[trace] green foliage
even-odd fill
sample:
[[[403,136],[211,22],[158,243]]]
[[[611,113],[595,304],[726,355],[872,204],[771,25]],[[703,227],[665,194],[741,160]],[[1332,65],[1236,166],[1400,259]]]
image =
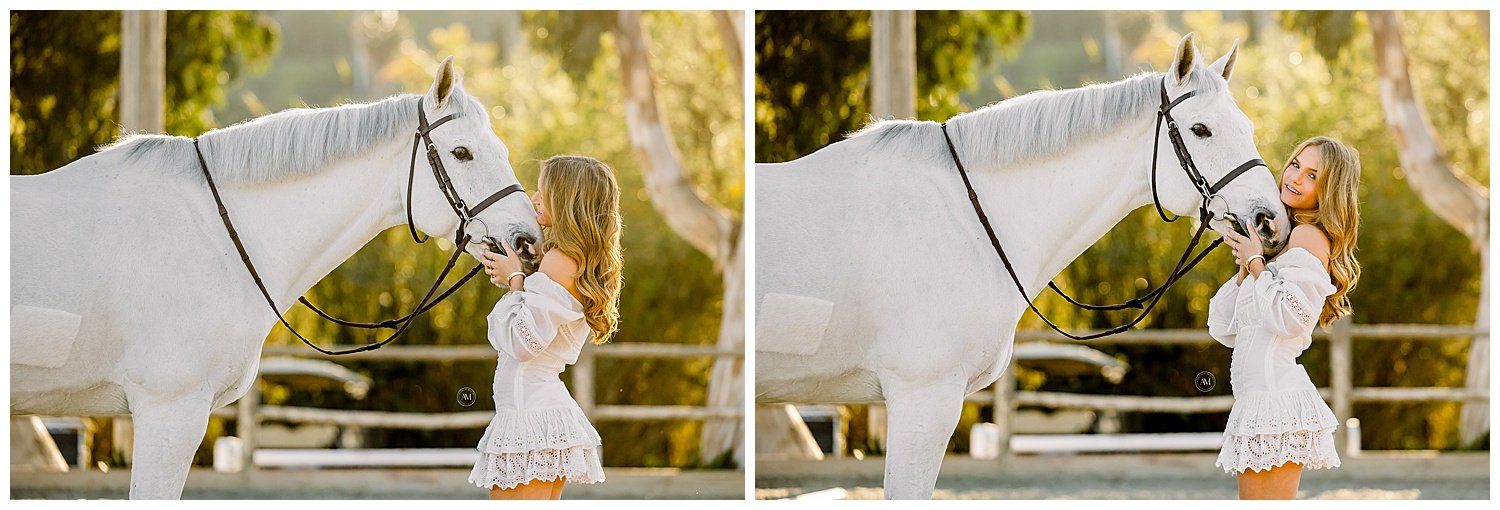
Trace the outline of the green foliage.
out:
[[[120,66],[120,15],[118,11],[11,11],[11,158],[13,175],[42,173],[94,152],[96,147],[110,143],[120,134],[117,95]],[[243,74],[264,65],[276,50],[279,34],[275,25],[258,13],[243,11],[168,11],[167,18],[165,128],[168,133],[195,135],[217,124],[209,108],[223,101],[225,86]]]
[[[755,23],[756,86],[756,161],[776,162],[794,159],[835,141],[864,124],[870,112],[866,106],[870,53],[870,24],[868,11],[757,11]],[[946,118],[960,112],[959,94],[977,85],[972,70],[992,62],[1001,50],[1019,42],[1029,30],[1028,15],[1014,11],[918,11],[916,16],[917,118]]]
[[[527,13],[529,24],[537,27],[536,34],[531,40],[535,50],[556,55],[560,60],[565,71],[576,81],[581,81],[605,49],[601,46],[602,35],[615,29],[618,15],[615,11],[533,11]]]
[[[1357,35],[1355,23],[1358,13],[1354,11],[1283,11],[1277,14],[1282,28],[1293,33],[1301,33],[1307,36],[1315,50],[1326,60],[1337,60],[1343,50],[1353,44]]]

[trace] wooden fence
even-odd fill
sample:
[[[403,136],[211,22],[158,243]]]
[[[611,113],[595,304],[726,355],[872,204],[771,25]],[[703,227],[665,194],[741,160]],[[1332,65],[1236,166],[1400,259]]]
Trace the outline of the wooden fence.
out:
[[[1331,327],[1317,329],[1312,340],[1331,342],[1330,382],[1320,391],[1340,420],[1352,419],[1354,402],[1428,402],[1432,401],[1485,402],[1489,400],[1489,390],[1458,387],[1354,387],[1352,380],[1352,345],[1354,340],[1383,341],[1431,341],[1488,336],[1488,331],[1466,326],[1407,324],[1352,325],[1347,317],[1336,321]],[[1013,366],[987,390],[968,395],[967,401],[991,403],[996,410],[1006,409],[1011,412],[995,413],[1000,430],[999,444],[1003,456],[1008,453],[1012,431],[1009,417],[1020,405],[1129,412],[1197,413],[1228,412],[1233,404],[1233,396],[1193,397],[1165,397],[1114,395],[1088,395],[1058,392],[1016,391]],[[1122,345],[1215,344],[1205,329],[1179,329],[1175,330],[1137,330],[1086,342],[1090,345]],[[1050,330],[1018,331],[1015,341],[1069,341]],[[1347,427],[1340,426],[1336,443],[1341,450],[1345,448],[1344,434]]]
[[[597,405],[595,392],[595,360],[599,358],[683,358],[706,357],[742,362],[744,351],[720,349],[712,345],[653,343],[613,343],[585,346],[575,365],[565,370],[572,378],[571,390],[576,401],[592,421],[713,420],[740,420],[745,415],[742,408],[711,409],[702,406],[674,405]],[[255,434],[263,420],[348,426],[429,430],[485,427],[494,415],[493,410],[446,413],[413,413],[347,410],[261,405],[258,387],[253,387],[232,409],[228,407],[216,411],[215,416],[236,419],[236,432],[243,445],[243,466],[248,470],[254,466]],[[496,352],[491,346],[392,346],[359,354],[353,357],[324,355],[300,345],[266,346],[262,357],[298,357],[340,361],[378,362],[385,361],[487,361],[496,359]]]

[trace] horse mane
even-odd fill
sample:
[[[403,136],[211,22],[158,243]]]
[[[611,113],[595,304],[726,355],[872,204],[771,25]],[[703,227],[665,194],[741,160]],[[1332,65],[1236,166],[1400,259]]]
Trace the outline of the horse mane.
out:
[[[1090,85],[1073,89],[1035,91],[954,116],[947,121],[956,149],[966,166],[974,167],[1011,165],[1057,155],[1071,147],[1117,129],[1123,124],[1142,118],[1159,105],[1162,73],[1141,73],[1116,82]],[[868,124],[849,138],[867,138],[878,147],[890,148],[918,158],[950,158],[942,133],[934,121],[880,120]],[[1200,96],[1224,89],[1224,82],[1203,66],[1196,66],[1190,79]]]
[[[405,93],[369,103],[351,104],[325,108],[294,108],[248,120],[228,127],[211,130],[199,136],[200,147],[217,183],[248,183],[267,182],[311,175],[335,162],[366,152],[377,146],[411,135],[417,127],[416,106],[425,96]],[[196,175],[200,172],[190,137],[134,134],[124,136],[109,146],[101,148],[101,152],[121,152],[127,162],[151,158],[154,164],[148,166],[189,172]],[[449,101],[456,101],[465,111],[465,115],[474,115],[472,100],[457,88]],[[426,105],[431,121],[431,105]]]

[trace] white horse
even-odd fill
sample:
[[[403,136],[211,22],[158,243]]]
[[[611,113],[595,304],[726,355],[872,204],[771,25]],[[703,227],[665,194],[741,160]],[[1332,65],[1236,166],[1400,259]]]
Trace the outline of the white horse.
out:
[[[884,402],[888,407],[885,496],[897,499],[930,498],[948,441],[956,426],[965,396],[995,382],[1011,360],[1015,329],[1027,307],[992,248],[971,206],[938,124],[932,122],[884,121],[788,164],[757,164],[756,233],[756,394],[760,402],[857,403]],[[947,129],[1026,291],[1035,298],[1051,279],[1133,210],[1152,202],[1151,159],[1153,142],[1161,143],[1158,186],[1163,206],[1177,214],[1194,215],[1202,199],[1178,164],[1166,135],[1153,130],[1162,87],[1172,99],[1194,90],[1196,95],[1172,109],[1194,159],[1210,183],[1258,154],[1252,142],[1252,122],[1237,108],[1227,87],[1238,47],[1204,68],[1190,34],[1180,41],[1169,71],[1079,89],[1030,93],[948,120]],[[1214,201],[1215,212],[1254,220],[1272,253],[1280,249],[1289,230],[1270,172],[1254,170],[1233,181]],[[1213,229],[1224,233],[1228,220],[1211,221]]]
[[[220,218],[189,138],[133,135],[101,151],[39,176],[12,176],[12,276],[11,413],[87,416],[130,415],[134,421],[134,453],[130,498],[180,498],[194,452],[204,437],[210,411],[239,399],[255,380],[263,342],[277,320],[247,272]],[[452,113],[459,116],[430,133],[457,192],[470,205],[518,181],[508,161],[508,150],[492,129],[487,109],[464,91],[450,57],[440,64],[430,92],[335,108],[289,110],[201,135],[201,150],[251,259],[283,314],[296,299],[383,230],[408,223],[405,207],[409,159],[420,106],[433,121]],[[418,158],[411,208],[415,228],[448,236],[460,222],[441,193],[425,158]],[[479,215],[492,236],[523,246],[541,237],[533,207],[522,192],[495,203]],[[472,256],[483,246],[464,246]]]

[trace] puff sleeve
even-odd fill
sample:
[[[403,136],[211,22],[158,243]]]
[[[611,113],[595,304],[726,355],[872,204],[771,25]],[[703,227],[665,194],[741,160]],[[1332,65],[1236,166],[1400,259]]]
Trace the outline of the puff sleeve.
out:
[[[581,304],[563,287],[540,271],[525,277],[525,290],[508,292],[496,305],[488,317],[488,340],[497,351],[508,354],[521,361],[528,361],[547,349],[557,335],[559,327],[583,317]]]
[[[1210,336],[1225,346],[1231,348],[1235,346],[1237,325],[1235,320],[1236,304],[1240,291],[1240,285],[1235,282],[1237,274],[1230,277],[1209,300],[1209,308],[1207,324]]]
[[[1267,265],[1267,270],[1261,273],[1253,284],[1254,305],[1262,319],[1262,325],[1279,338],[1299,338],[1306,348],[1321,312],[1324,302],[1336,289],[1321,262],[1308,251],[1300,248],[1292,248]]]

